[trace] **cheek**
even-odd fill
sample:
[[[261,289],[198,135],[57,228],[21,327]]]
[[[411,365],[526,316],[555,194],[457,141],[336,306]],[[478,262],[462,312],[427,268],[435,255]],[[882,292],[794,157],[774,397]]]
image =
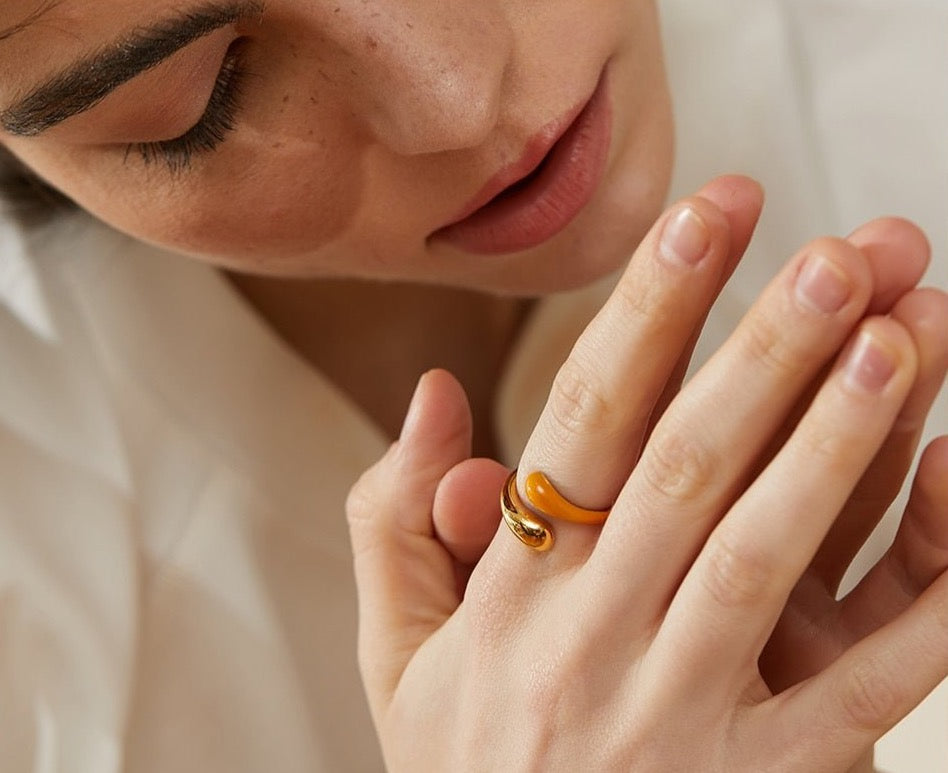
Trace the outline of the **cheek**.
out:
[[[228,160],[224,158],[201,177],[199,190],[171,185],[161,207],[167,212],[145,237],[181,251],[218,258],[232,259],[259,266],[276,261],[292,260],[343,239],[357,224],[366,189],[365,175],[357,156],[323,138],[306,141],[265,139],[249,148],[236,143],[228,149]]]
[[[153,244],[234,267],[279,271],[282,262],[289,271],[307,255],[311,258],[323,248],[343,240],[357,228],[367,184],[361,155],[352,138],[329,122],[313,122],[313,127],[300,129],[297,121],[288,122],[298,129],[278,136],[246,125],[212,154],[195,160],[191,169],[172,175],[159,163],[147,168],[135,157],[125,161],[121,149],[106,154],[74,147],[43,152],[19,152],[26,162],[92,214],[121,231]]]

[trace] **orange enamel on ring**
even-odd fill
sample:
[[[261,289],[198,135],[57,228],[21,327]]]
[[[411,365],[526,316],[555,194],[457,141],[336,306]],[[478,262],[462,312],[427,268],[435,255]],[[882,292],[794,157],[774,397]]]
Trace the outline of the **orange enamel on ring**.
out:
[[[525,481],[525,492],[527,500],[534,509],[545,515],[574,523],[589,525],[602,525],[609,516],[609,510],[600,511],[581,508],[566,500],[555,488],[543,472],[533,472],[528,475]]]

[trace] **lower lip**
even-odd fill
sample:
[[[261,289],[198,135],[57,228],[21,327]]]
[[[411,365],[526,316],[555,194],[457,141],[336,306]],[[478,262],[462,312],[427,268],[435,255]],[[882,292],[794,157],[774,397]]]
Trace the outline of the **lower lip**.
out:
[[[439,230],[432,237],[466,251],[482,254],[504,254],[526,250],[544,243],[567,227],[593,197],[604,175],[612,134],[612,110],[604,75],[590,101],[572,124],[554,146],[536,171],[463,220]]]

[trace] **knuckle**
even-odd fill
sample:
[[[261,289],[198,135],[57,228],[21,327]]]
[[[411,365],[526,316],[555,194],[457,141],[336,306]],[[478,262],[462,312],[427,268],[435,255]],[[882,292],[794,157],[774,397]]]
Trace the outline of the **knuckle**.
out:
[[[932,635],[935,651],[942,653],[942,659],[948,668],[948,593],[941,589],[936,589],[932,597],[930,618]],[[925,590],[932,585],[928,584],[921,590]]]
[[[793,326],[788,324],[781,327],[775,321],[759,313],[754,319],[750,320],[744,331],[744,346],[748,356],[752,362],[760,363],[779,378],[786,378],[797,374],[805,363],[807,354],[804,347],[792,339]]]
[[[476,656],[485,658],[479,664],[489,669],[498,656],[509,650],[517,636],[524,630],[537,603],[536,589],[533,583],[525,581],[518,582],[519,575],[512,576],[511,568],[502,555],[488,551],[475,568],[466,587],[464,597],[466,636]]]
[[[875,732],[884,730],[899,713],[899,709],[903,701],[901,692],[893,680],[889,678],[875,661],[863,660],[857,664],[847,673],[840,698],[844,720],[849,727],[858,731]]]
[[[611,431],[613,422],[614,404],[598,379],[593,376],[591,370],[583,366],[571,358],[561,368],[555,379],[549,401],[550,415],[553,421],[553,430],[558,436],[560,441],[568,443],[576,437],[602,431],[606,432]]]
[[[764,556],[747,546],[737,546],[732,539],[722,534],[708,542],[707,560],[704,569],[700,574],[706,591],[717,605],[728,609],[756,607],[767,598],[770,578],[773,571],[773,563]]]
[[[624,277],[615,287],[610,303],[613,309],[626,322],[637,324],[646,323],[651,327],[668,316],[670,301],[659,289],[655,282],[631,281],[631,277]]]
[[[666,499],[685,504],[700,499],[715,479],[719,461],[716,454],[689,429],[678,427],[672,427],[653,437],[639,464],[644,480],[652,492]]]
[[[475,570],[466,588],[464,603],[469,612],[470,625],[469,636],[477,651],[489,653],[491,657],[500,649],[508,631],[516,626],[520,605],[516,599],[512,602],[508,601],[506,593],[506,584],[494,567],[482,562]]]
[[[858,447],[851,432],[847,432],[845,427],[822,426],[816,427],[808,426],[802,434],[801,441],[804,457],[810,459],[812,469],[822,470],[827,478],[831,478],[846,472],[846,462]]]
[[[345,509],[350,526],[360,523],[367,519],[367,514],[371,512],[369,488],[364,481],[367,472],[355,484],[348,493],[345,504]]]
[[[354,530],[366,527],[374,520],[374,516],[384,504],[379,492],[384,490],[380,485],[380,480],[385,474],[385,457],[381,461],[371,467],[362,474],[348,492],[345,504],[345,510],[350,529]]]
[[[526,708],[530,715],[544,717],[544,721],[551,726],[555,725],[564,705],[569,703],[566,686],[568,680],[564,679],[565,665],[555,653],[534,653],[524,676],[525,680]]]

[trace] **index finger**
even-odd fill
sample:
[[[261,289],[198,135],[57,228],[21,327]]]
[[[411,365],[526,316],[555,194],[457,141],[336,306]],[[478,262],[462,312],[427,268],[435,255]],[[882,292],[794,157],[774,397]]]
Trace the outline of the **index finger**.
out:
[[[543,471],[565,498],[588,509],[609,509],[638,458],[651,415],[685,353],[693,343],[716,296],[746,249],[761,209],[763,194],[759,185],[746,177],[730,176],[714,180],[695,195],[675,204],[663,215],[642,242],[607,303],[582,334],[555,379],[551,394],[521,459],[519,481],[521,493],[525,476],[535,470]],[[560,545],[555,552],[563,561],[575,548],[577,560],[586,556],[597,530],[557,523]]]

